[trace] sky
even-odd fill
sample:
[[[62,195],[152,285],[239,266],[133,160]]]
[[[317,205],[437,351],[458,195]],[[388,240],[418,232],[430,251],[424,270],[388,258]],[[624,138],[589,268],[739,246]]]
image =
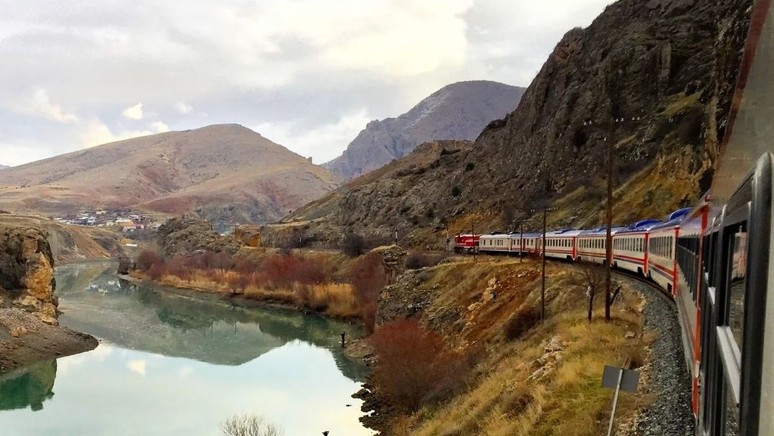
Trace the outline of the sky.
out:
[[[168,131],[191,129],[219,123],[239,123],[319,164],[338,156],[370,120],[398,116],[444,85],[465,80],[490,80],[527,87],[564,33],[574,27],[589,25],[611,0],[223,0],[152,1],[84,0],[69,2],[43,0],[0,0],[0,164],[17,165],[122,139]]]

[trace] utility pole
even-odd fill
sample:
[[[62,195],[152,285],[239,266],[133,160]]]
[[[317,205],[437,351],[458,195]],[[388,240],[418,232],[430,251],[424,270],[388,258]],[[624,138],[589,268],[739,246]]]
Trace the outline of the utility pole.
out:
[[[612,280],[611,276],[612,260],[612,214],[613,192],[613,141],[609,142],[607,149],[608,154],[607,159],[607,194],[606,217],[606,257],[607,261],[606,276],[605,299],[605,322],[611,322],[611,296]],[[602,141],[607,143],[606,136]]]
[[[612,232],[613,198],[614,154],[615,142],[612,137],[609,143],[607,136],[603,136],[603,141],[607,146],[607,192],[606,215],[606,242],[605,246],[606,258],[605,297],[605,321],[610,323],[611,319],[612,291],[612,281],[611,272],[613,261]],[[613,133],[617,125],[620,125],[628,121],[625,117],[615,118],[612,123],[601,126]],[[583,125],[589,127],[601,127],[590,120],[583,122]],[[630,118],[632,123],[641,121],[640,116]]]
[[[523,262],[524,252],[523,229],[523,222],[524,221],[520,222],[520,243],[519,241],[520,247],[519,246],[520,263],[522,263]]]
[[[545,322],[545,300],[546,278],[546,235],[547,213],[547,199],[544,198],[543,210],[542,235],[542,273],[541,296],[541,322]]]

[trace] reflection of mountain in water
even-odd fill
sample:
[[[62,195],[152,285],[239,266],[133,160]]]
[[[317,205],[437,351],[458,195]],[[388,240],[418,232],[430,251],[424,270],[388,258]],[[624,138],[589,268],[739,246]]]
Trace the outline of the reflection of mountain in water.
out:
[[[37,363],[21,370],[9,373],[0,377],[0,410],[25,409],[28,405],[34,411],[42,410],[44,401],[53,397],[53,388],[57,369],[56,360]]]
[[[274,309],[237,307],[216,299],[194,299],[158,290],[146,285],[135,285],[119,279],[114,275],[115,265],[111,263],[65,265],[57,270],[57,292],[60,297],[60,307],[64,313],[59,319],[63,326],[85,332],[123,347],[171,356],[184,357],[220,365],[240,365],[290,341],[299,340],[329,349],[342,373],[349,378],[358,381],[363,379],[365,369],[345,357],[340,351],[339,334],[345,330],[349,336],[358,333],[356,327],[315,316],[306,316],[294,311]]]

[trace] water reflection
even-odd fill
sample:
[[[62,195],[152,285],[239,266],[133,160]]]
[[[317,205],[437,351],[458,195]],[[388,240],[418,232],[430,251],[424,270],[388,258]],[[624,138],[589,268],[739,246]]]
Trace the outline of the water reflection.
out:
[[[57,272],[58,293],[61,299],[60,308],[64,312],[59,319],[62,325],[85,332],[123,347],[171,356],[183,357],[220,365],[241,365],[291,341],[300,340],[331,350],[339,368],[346,377],[362,382],[366,369],[341,354],[338,334],[345,330],[349,336],[360,333],[356,327],[315,316],[305,316],[292,310],[246,308],[230,305],[216,299],[206,300],[196,299],[157,290],[150,286],[133,284],[116,278],[114,263],[93,263],[62,266]]]
[[[218,423],[237,413],[253,413],[264,416],[284,430],[286,435],[317,434],[330,429],[331,434],[372,435],[358,423],[360,402],[349,397],[358,389],[365,370],[343,356],[338,344],[338,334],[344,329],[353,334],[357,333],[353,327],[316,317],[307,317],[291,311],[238,308],[216,301],[203,302],[120,281],[113,274],[113,264],[78,264],[59,268],[57,276],[62,325],[96,335],[102,341],[94,351],[39,364],[0,379],[0,427],[2,435],[77,435],[218,434]]]
[[[41,410],[45,401],[53,397],[53,390],[57,369],[56,360],[38,363],[26,368],[0,376],[0,410],[23,409],[29,407],[34,411]]]

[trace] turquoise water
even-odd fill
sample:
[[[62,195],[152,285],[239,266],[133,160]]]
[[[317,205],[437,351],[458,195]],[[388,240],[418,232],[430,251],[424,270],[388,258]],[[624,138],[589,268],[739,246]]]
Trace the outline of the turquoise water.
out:
[[[354,327],[312,316],[305,316],[291,311],[232,307],[217,301],[200,301],[117,280],[113,264],[67,264],[57,270],[57,292],[60,296],[61,324],[96,336],[101,344],[93,351],[46,362],[0,377],[0,435],[218,435],[220,423],[234,414],[248,413],[262,416],[282,429],[285,435],[318,435],[327,429],[331,436],[373,434],[358,423],[361,402],[349,396],[359,389],[365,373],[364,368],[342,355],[338,342],[340,332],[359,333]]]

